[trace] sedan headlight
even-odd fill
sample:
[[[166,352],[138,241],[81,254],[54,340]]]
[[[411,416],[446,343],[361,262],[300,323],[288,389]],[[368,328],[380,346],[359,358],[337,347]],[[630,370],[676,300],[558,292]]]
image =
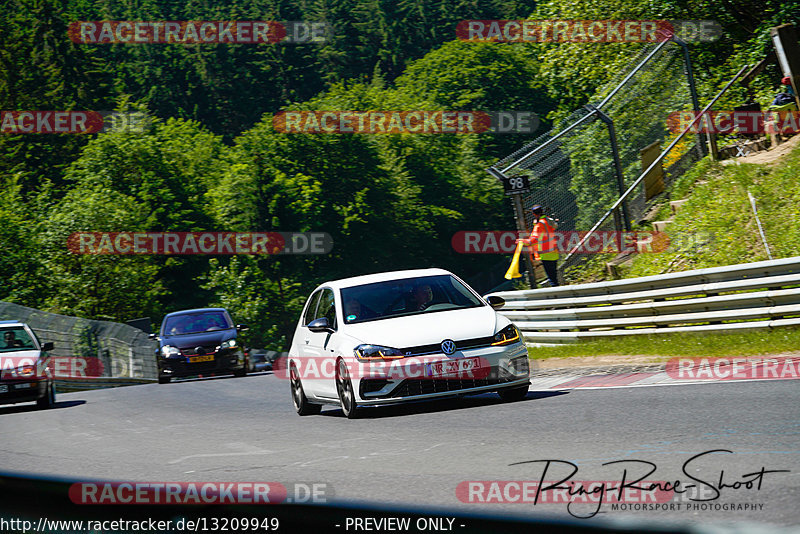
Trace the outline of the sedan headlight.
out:
[[[36,376],[37,372],[37,365],[24,365],[16,368],[16,373],[17,377],[22,378],[27,378]]]
[[[354,349],[354,353],[357,359],[362,360],[388,359],[401,358],[405,356],[399,350],[394,348],[376,345],[367,344],[363,344],[358,346]]]
[[[518,341],[520,338],[520,333],[516,326],[512,324],[510,324],[494,335],[494,339],[495,341],[491,344],[494,346],[499,346],[511,344]]]
[[[167,345],[161,348],[161,357],[167,358],[181,355],[180,349],[176,347]]]
[[[225,341],[220,345],[220,349],[229,349],[236,348],[237,344],[235,339],[230,339]]]

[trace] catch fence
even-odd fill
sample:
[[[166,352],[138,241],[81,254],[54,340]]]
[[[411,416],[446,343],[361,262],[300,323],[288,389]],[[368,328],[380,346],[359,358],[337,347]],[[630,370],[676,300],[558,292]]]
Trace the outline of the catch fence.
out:
[[[668,143],[678,136],[668,128],[668,122],[681,112],[699,112],[699,107],[691,69],[691,62],[685,43],[674,39],[642,47],[629,66],[595,94],[592,102],[559,121],[549,131],[490,167],[489,173],[501,180],[510,180],[522,192],[512,195],[518,232],[529,232],[533,222],[530,208],[537,204],[544,206],[546,214],[559,220],[559,231],[588,231],[634,182]],[[606,222],[596,229],[624,231],[646,218],[651,199],[666,188],[689,167],[704,156],[706,148],[701,135],[685,136],[648,176],[639,191],[629,196]],[[559,266],[562,270],[578,263],[586,255],[574,254]]]

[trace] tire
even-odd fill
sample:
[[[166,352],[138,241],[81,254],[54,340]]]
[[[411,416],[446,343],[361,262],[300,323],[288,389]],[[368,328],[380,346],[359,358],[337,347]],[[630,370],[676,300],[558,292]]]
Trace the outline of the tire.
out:
[[[340,359],[337,364],[336,379],[336,386],[342,410],[345,416],[349,419],[353,419],[357,418],[359,413],[352,384],[346,364],[344,360]]]
[[[159,376],[158,379],[158,383],[161,384],[169,384],[171,381],[171,376]]]
[[[233,376],[236,377],[243,377],[247,375],[247,368],[246,366],[242,368],[243,369],[233,371]]]
[[[304,393],[300,379],[297,372],[296,368],[293,364],[290,370],[290,381],[293,404],[298,415],[303,416],[320,414],[322,406],[317,404],[310,403]]]
[[[47,388],[45,396],[37,400],[36,402],[39,409],[49,409],[54,407],[55,403],[55,386],[54,382],[50,382]]]
[[[501,399],[506,402],[513,402],[520,401],[526,398],[528,392],[529,386],[526,385],[522,387],[507,389],[502,389],[497,392]]]

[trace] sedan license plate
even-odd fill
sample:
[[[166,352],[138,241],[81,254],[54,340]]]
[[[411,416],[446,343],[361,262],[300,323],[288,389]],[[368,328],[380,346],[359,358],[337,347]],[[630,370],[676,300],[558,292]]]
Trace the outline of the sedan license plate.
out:
[[[0,385],[0,393],[4,393],[8,392],[9,389],[8,385]]]
[[[427,364],[427,376],[431,377],[455,375],[469,375],[471,371],[481,368],[481,359],[477,357],[474,358],[466,358],[451,360]]]
[[[213,354],[211,355],[205,355],[188,357],[188,362],[191,363],[196,363],[209,361],[213,361],[214,360],[214,356]]]

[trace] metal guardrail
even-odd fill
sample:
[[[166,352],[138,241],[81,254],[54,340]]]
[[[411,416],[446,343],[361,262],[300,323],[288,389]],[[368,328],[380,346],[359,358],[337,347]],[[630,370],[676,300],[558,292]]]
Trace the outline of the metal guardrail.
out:
[[[531,344],[577,342],[581,340],[656,333],[704,331],[723,331],[772,328],[800,325],[800,256],[784,259],[758,262],[654,276],[534,290],[492,293],[506,300],[506,305],[500,311],[519,327],[526,342]]]

